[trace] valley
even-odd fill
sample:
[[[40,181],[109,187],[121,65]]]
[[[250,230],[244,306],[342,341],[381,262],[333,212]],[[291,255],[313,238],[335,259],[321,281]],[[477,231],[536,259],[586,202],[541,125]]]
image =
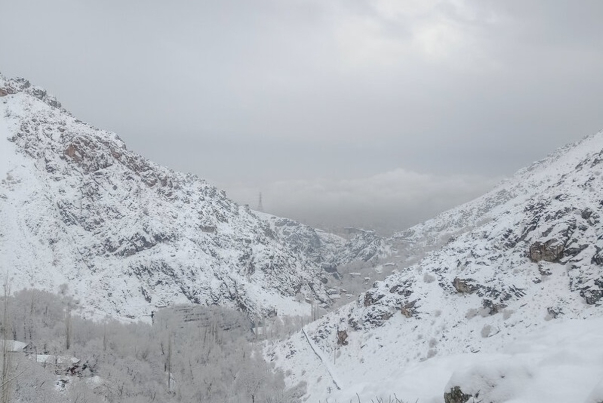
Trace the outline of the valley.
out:
[[[43,393],[58,401],[123,402],[163,401],[280,402],[418,401],[423,402],[603,402],[601,345],[603,282],[603,235],[602,213],[603,133],[594,134],[560,149],[504,181],[483,196],[387,238],[364,229],[350,229],[347,234],[331,234],[290,219],[259,212],[230,200],[225,193],[196,176],[173,171],[130,151],[116,134],[92,127],[71,115],[53,96],[25,80],[0,77],[0,270],[5,277],[3,340],[26,343],[28,351],[4,351],[4,379],[18,402],[36,402]],[[83,364],[76,368],[44,369],[47,357],[73,357]]]

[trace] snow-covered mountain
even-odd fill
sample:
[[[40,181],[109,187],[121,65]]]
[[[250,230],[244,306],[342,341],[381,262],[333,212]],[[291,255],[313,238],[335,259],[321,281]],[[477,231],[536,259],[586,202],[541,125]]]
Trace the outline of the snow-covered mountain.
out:
[[[596,337],[578,339],[584,329],[603,331],[602,320],[583,321],[603,316],[603,132],[559,150],[543,160],[521,171],[486,195],[394,236],[390,241],[397,249],[398,271],[363,294],[355,301],[309,325],[286,341],[266,348],[266,356],[289,374],[287,381],[290,387],[305,381],[307,385],[307,401],[347,401],[358,398],[369,401],[379,395],[409,401],[442,402],[446,391],[448,402],[467,402],[471,396],[488,402],[519,401],[588,401],[603,401],[599,380],[603,375],[603,361],[596,363],[587,357],[592,352],[594,357],[603,356],[601,349],[589,350],[588,343],[598,343]],[[576,378],[576,368],[588,361],[588,376],[582,371],[581,381],[555,397],[550,386],[559,380],[539,380],[537,369],[550,364],[563,369],[553,374]],[[578,324],[568,323],[562,328],[552,326],[548,333],[532,333],[549,325],[579,318]],[[536,334],[549,341],[525,347],[524,340],[537,340]],[[566,399],[574,386],[574,399]],[[573,348],[554,350],[564,344]],[[573,327],[583,330],[567,332]]]
[[[141,319],[159,307],[177,303],[217,304],[240,309],[254,315],[307,314],[311,310],[306,299],[330,303],[324,285],[334,267],[351,259],[364,258],[386,251],[381,240],[347,240],[292,221],[255,212],[228,199],[224,193],[193,175],[176,172],[153,163],[127,149],[118,136],[83,123],[68,113],[54,97],[23,79],[10,79],[0,76],[0,271],[8,277],[12,290],[31,287],[70,294],[79,299],[85,315],[98,317],[107,314],[123,318]]]

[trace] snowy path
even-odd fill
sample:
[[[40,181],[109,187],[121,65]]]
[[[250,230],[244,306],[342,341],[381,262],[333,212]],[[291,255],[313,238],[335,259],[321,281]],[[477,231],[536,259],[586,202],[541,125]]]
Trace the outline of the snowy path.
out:
[[[329,360],[325,358],[323,352],[319,349],[316,348],[307,334],[304,328],[301,329],[310,347],[313,351],[318,357],[326,369],[330,376],[337,390],[341,390],[340,385],[339,387],[340,382],[338,382],[334,374],[334,372],[330,364]]]

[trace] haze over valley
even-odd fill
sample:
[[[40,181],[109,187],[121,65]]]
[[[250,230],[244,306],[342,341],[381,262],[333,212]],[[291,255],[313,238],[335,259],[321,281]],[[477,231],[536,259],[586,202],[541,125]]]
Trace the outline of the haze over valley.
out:
[[[295,403],[310,402],[467,403],[603,402],[603,136],[600,106],[603,102],[603,7],[600,2],[484,1],[262,1],[185,4],[151,1],[84,3],[68,0],[57,3],[26,1],[4,3],[0,37],[0,268],[3,278],[0,308],[0,402],[138,403],[147,402]]]

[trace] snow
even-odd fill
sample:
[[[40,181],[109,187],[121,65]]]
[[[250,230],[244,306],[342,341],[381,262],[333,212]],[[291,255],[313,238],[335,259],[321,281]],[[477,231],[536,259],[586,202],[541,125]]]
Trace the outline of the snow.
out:
[[[12,291],[33,287],[57,293],[62,284],[68,284],[67,293],[79,300],[82,316],[100,319],[108,315],[125,320],[149,320],[151,312],[162,306],[185,303],[218,304],[249,311],[253,315],[263,315],[275,311],[282,315],[307,315],[311,309],[309,303],[295,301],[297,292],[312,300],[330,301],[320,280],[322,265],[314,259],[324,251],[336,260],[343,240],[326,236],[320,237],[310,228],[289,220],[292,230],[310,237],[316,236],[319,242],[312,256],[299,249],[294,240],[269,230],[271,223],[226,198],[224,193],[192,175],[175,172],[152,163],[129,151],[115,134],[97,129],[77,120],[60,107],[52,97],[23,80],[8,80],[0,75],[0,87],[16,92],[0,98],[0,272],[8,273]]]
[[[330,301],[322,281],[324,268],[356,260],[388,256],[384,267],[395,267],[397,271],[345,306],[308,325],[287,340],[266,345],[265,357],[287,373],[287,386],[308,382],[306,401],[348,402],[360,396],[363,401],[394,396],[406,401],[441,402],[444,393],[454,387],[491,402],[600,402],[603,398],[603,275],[603,204],[603,132],[558,151],[518,173],[485,195],[385,240],[368,231],[357,231],[351,241],[294,222],[239,206],[201,179],[162,168],[127,150],[116,134],[95,129],[73,118],[42,90],[0,77],[0,86],[13,85],[18,93],[0,98],[0,272],[7,273],[13,290],[32,287],[53,291],[68,283],[67,293],[79,299],[83,316],[101,318],[107,314],[129,320],[149,319],[154,308],[182,303],[217,304],[247,310],[250,314],[309,315],[312,303]],[[553,240],[565,250],[555,261],[532,261],[529,254],[533,245]],[[347,346],[337,346],[337,331],[347,331]]]
[[[596,389],[603,376],[603,319],[597,318],[589,320],[570,320],[550,325],[526,335],[503,349],[501,354],[477,354],[470,357],[462,368],[455,370],[447,384],[445,390],[449,390],[453,386],[462,385],[463,393],[472,394],[479,392],[483,396],[494,401],[533,402],[584,402]]]
[[[0,88],[9,94],[0,98],[0,272],[8,273],[12,291],[33,287],[56,293],[67,284],[65,292],[80,302],[77,312],[85,317],[101,319],[108,315],[126,321],[149,321],[151,312],[161,307],[185,303],[216,304],[246,311],[252,316],[285,315],[308,315],[312,302],[327,306],[331,302],[324,285],[325,270],[356,259],[382,255],[388,251],[384,241],[373,234],[361,234],[349,241],[290,220],[253,211],[226,198],[225,193],[193,175],[176,172],[153,163],[128,150],[116,134],[95,128],[74,118],[50,94],[22,79],[7,79],[0,75]]]
[[[7,143],[0,147],[0,176],[4,179],[13,167],[18,164],[17,160],[18,156],[16,152],[14,144],[10,143]],[[3,119],[0,119],[0,138],[4,139],[8,136],[9,130],[7,121]],[[6,105],[6,99],[2,102]]]
[[[570,320],[559,323],[553,323],[524,335],[498,352],[488,353],[484,352],[446,355],[408,365],[401,363],[395,366],[385,365],[372,368],[368,379],[363,371],[356,368],[356,376],[334,382],[342,389],[331,386],[331,393],[317,398],[327,399],[331,402],[341,402],[356,401],[358,395],[362,402],[377,398],[387,399],[395,396],[399,399],[410,402],[441,403],[445,392],[458,385],[466,395],[478,393],[482,401],[524,403],[545,402],[557,403],[578,402],[593,403],[603,396],[602,380],[603,376],[603,318],[586,320]],[[328,369],[334,381],[338,375],[335,368]],[[316,374],[308,377],[308,382],[312,381]]]
[[[347,402],[359,393],[363,401],[395,395],[405,401],[441,401],[451,378],[469,391],[491,394],[494,402],[584,401],[591,394],[600,393],[601,367],[600,350],[589,347],[601,341],[592,334],[600,333],[603,314],[602,240],[603,224],[602,188],[603,132],[563,149],[522,171],[486,195],[397,235],[391,241],[397,271],[349,304],[304,327],[307,338],[295,336],[283,343],[266,346],[265,356],[290,375],[285,381],[291,387],[302,381],[308,382],[306,401],[325,400]],[[554,239],[565,251],[556,261],[532,261],[529,256],[531,245]],[[336,333],[343,330],[348,332],[348,346],[338,346]],[[333,357],[327,366],[319,357]],[[592,376],[580,372],[584,367]],[[561,398],[549,399],[547,393]]]
[[[57,364],[61,365],[72,364],[76,364],[80,362],[79,358],[69,356],[51,355],[36,355],[36,362],[44,364]]]
[[[27,343],[21,342],[22,341],[10,340],[0,340],[0,351],[4,351],[5,347],[7,352],[23,352],[24,348],[27,347]]]

